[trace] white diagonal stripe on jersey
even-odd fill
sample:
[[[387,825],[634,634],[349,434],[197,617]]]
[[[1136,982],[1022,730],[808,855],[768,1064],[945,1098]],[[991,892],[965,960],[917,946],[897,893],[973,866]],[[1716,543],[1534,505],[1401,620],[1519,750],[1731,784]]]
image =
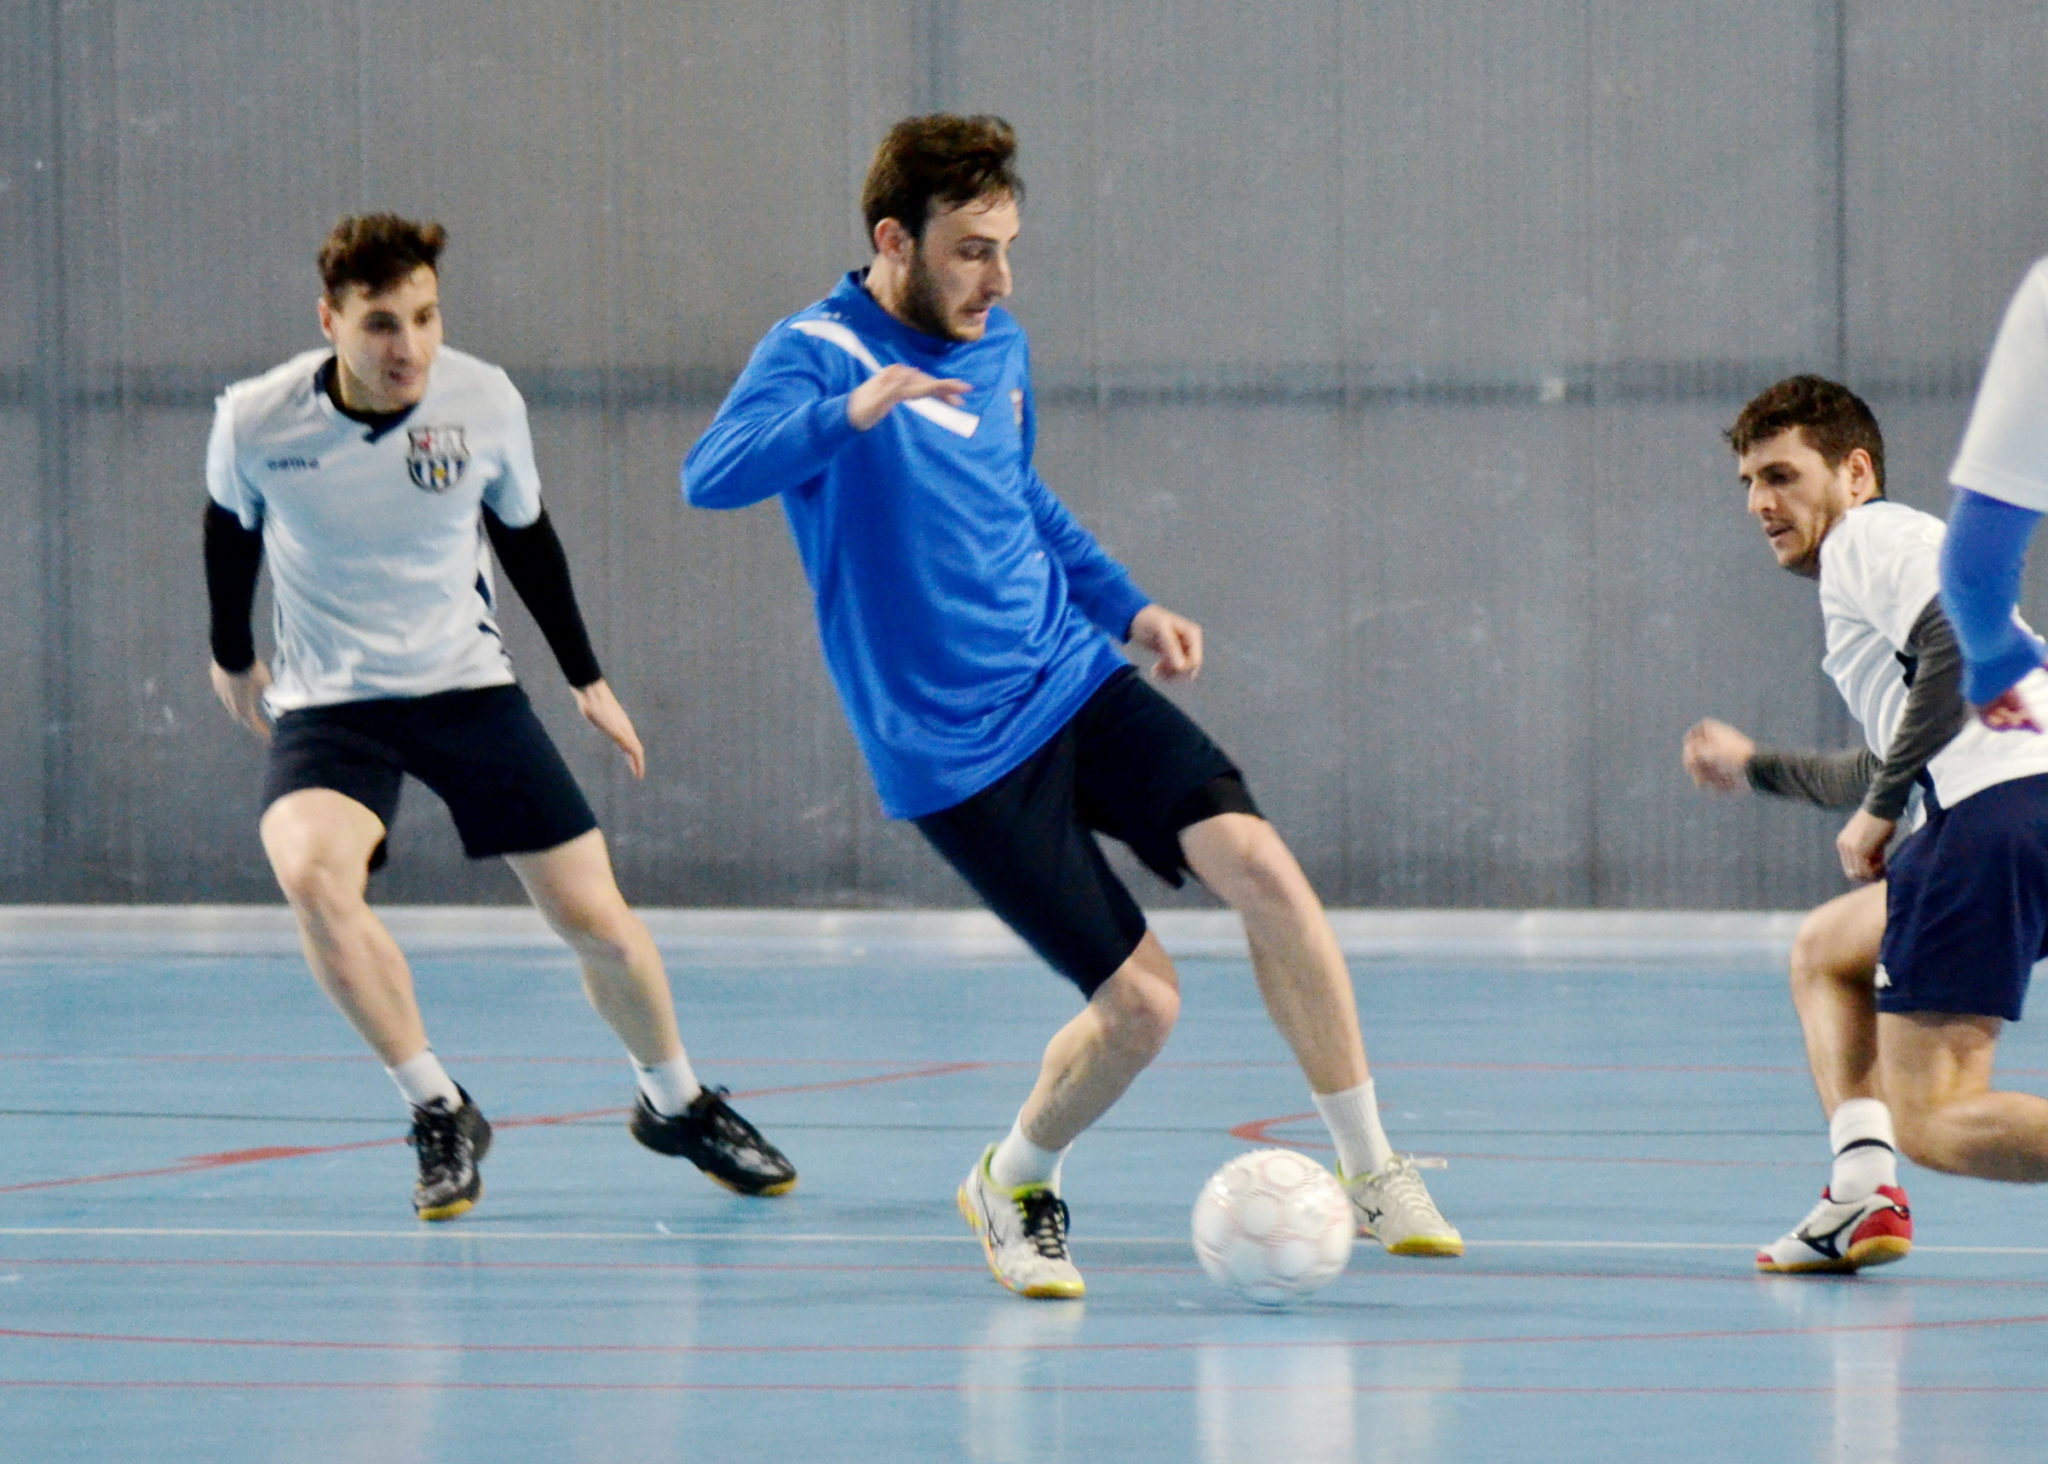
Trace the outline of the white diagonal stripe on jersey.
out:
[[[871,374],[881,369],[881,364],[864,342],[847,327],[837,322],[817,320],[792,321],[792,328],[838,347],[866,367]],[[964,438],[973,436],[981,419],[977,415],[933,399],[915,399],[901,403],[905,408]]]

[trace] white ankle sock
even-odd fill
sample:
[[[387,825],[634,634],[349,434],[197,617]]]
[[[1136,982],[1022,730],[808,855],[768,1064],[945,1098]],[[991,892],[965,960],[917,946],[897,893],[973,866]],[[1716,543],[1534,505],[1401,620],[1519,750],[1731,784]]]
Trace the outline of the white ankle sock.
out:
[[[462,1100],[458,1087],[444,1069],[430,1047],[387,1071],[410,1107],[423,1107],[437,1099],[443,1099],[451,1110],[459,1108]]]
[[[1312,1094],[1316,1106],[1331,1135],[1337,1150],[1340,1178],[1351,1178],[1380,1171],[1392,1159],[1393,1151],[1381,1124],[1373,1081],[1369,1079],[1356,1087],[1333,1094]]]
[[[1865,1199],[1878,1188],[1898,1184],[1894,1131],[1888,1108],[1880,1099],[1859,1098],[1842,1101],[1830,1121],[1830,1140],[1834,1155],[1829,1191],[1833,1199],[1851,1201]]]
[[[666,1118],[681,1114],[702,1091],[702,1086],[696,1077],[685,1052],[679,1051],[675,1057],[656,1064],[633,1063],[639,1090],[656,1113]]]
[[[999,1187],[1010,1191],[1026,1185],[1041,1184],[1058,1193],[1061,1166],[1067,1149],[1049,1150],[1036,1145],[1023,1134],[1021,1114],[1009,1133],[999,1144],[990,1161],[990,1178]]]

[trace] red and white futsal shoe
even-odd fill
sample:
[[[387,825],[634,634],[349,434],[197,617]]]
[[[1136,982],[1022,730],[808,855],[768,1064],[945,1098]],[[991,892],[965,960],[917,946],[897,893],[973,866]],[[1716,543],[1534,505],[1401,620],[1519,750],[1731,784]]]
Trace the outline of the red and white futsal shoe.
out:
[[[1758,1270],[1771,1273],[1851,1272],[1870,1266],[1885,1264],[1905,1258],[1912,1246],[1912,1221],[1907,1196],[1902,1186],[1883,1186],[1861,1201],[1838,1202],[1824,1189],[1821,1200],[1796,1229],[1757,1252],[1756,1263]]]

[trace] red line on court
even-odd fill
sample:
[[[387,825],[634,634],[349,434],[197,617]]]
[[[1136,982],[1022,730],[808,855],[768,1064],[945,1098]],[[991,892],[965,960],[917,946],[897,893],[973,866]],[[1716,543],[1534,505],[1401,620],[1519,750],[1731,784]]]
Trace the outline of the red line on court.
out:
[[[935,1265],[847,1263],[562,1262],[534,1261],[306,1259],[202,1258],[36,1258],[0,1258],[0,1266],[152,1269],[313,1269],[429,1271],[458,1275],[476,1271],[716,1273],[828,1273],[983,1274],[985,1265]],[[1126,1274],[1193,1274],[1197,1268],[1192,1263],[1184,1267],[1091,1267]]]
[[[1431,1347],[1551,1346],[1760,1340],[1765,1338],[1938,1332],[1990,1328],[2048,1326],[2048,1314],[1748,1329],[1449,1337],[1400,1337],[1335,1340],[1093,1342],[777,1344],[478,1343],[432,1343],[291,1338],[224,1338],[0,1328],[0,1338],[28,1341],[286,1351],[455,1355],[699,1356],[703,1357],[880,1355],[1079,1354],[1174,1354],[1218,1349],[1246,1352],[1296,1352],[1306,1349],[1361,1351]]]
[[[321,1146],[270,1146],[193,1156],[163,1167],[29,1182],[0,1186],[0,1195],[152,1177],[187,1174],[218,1168],[400,1145],[407,1141],[403,1135]],[[827,1091],[943,1076],[976,1069],[984,1065],[973,1061],[923,1065],[913,1069],[824,1082],[755,1089],[733,1095],[740,1099]],[[616,1107],[563,1114],[504,1119],[493,1124],[499,1130],[550,1126],[623,1115],[627,1110]]]
[[[1151,1395],[1272,1394],[1289,1397],[1330,1392],[1320,1384],[1304,1390],[1299,1384],[1046,1384],[973,1382],[893,1383],[805,1382],[560,1382],[265,1380],[144,1380],[0,1379],[0,1388],[138,1391],[296,1391],[615,1393],[825,1393],[958,1394],[962,1393]],[[2048,1392],[2048,1385],[1928,1385],[1680,1386],[1662,1385],[1570,1386],[1353,1384],[1340,1388],[1345,1393],[1376,1396],[1562,1396],[1566,1397],[1797,1396],[1889,1398],[1899,1396],[2038,1396]]]

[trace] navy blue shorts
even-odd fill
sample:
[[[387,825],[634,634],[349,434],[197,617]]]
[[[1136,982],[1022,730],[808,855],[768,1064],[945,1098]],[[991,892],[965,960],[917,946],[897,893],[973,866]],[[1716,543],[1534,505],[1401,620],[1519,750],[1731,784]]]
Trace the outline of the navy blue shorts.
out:
[[[1889,859],[1886,927],[1881,948],[1877,996],[1878,1010],[1893,1013],[1933,1012],[2020,1019],[2032,966],[2048,952],[2048,773],[1999,783],[1934,814]]]
[[[404,775],[411,774],[444,800],[468,855],[473,858],[550,850],[597,827],[597,819],[520,687],[505,685],[415,697],[382,698],[290,711],[277,719],[270,747],[263,799],[264,808],[289,793],[315,787],[336,791],[371,809],[389,830],[397,809]],[[373,870],[385,863],[386,847],[381,841],[370,862]]]
[[[1178,888],[1186,867],[1179,837],[1181,830],[1220,813],[1259,814],[1237,767],[1192,719],[1128,668],[1108,679],[1050,741],[993,784],[952,807],[914,820],[916,826],[994,912],[1043,958],[1090,997],[1128,958],[1147,930],[1143,912],[1110,867],[1094,835],[1101,832],[1126,843],[1161,879]]]

